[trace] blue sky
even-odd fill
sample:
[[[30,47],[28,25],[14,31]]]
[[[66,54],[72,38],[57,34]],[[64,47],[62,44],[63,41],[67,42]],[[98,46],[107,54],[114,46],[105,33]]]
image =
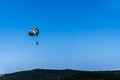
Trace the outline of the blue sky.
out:
[[[0,2],[0,24],[1,32],[0,37],[1,35],[0,44],[1,44],[0,49],[0,73],[9,73],[19,71],[32,69],[36,68],[53,69],[63,69],[70,68],[68,69],[87,70],[119,70],[120,68],[120,63],[119,65],[120,57],[120,4],[119,6],[120,2],[119,0],[6,0],[2,1],[2,0]],[[28,32],[31,27],[37,27],[40,29],[39,42],[39,46],[35,45],[35,38],[28,36]]]

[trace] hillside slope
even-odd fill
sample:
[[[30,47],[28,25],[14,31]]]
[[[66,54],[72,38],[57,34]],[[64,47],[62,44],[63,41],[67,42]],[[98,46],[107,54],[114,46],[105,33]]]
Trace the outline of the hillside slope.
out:
[[[33,69],[35,70],[24,71],[18,72],[7,74],[3,75],[5,76],[0,77],[0,80],[120,80],[120,71],[80,71],[65,69],[67,70],[57,70],[41,69]]]

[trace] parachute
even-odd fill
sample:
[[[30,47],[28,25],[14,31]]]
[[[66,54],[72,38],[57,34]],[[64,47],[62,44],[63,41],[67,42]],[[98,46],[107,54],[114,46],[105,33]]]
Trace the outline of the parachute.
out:
[[[29,32],[28,33],[29,36],[32,36],[38,38],[39,34],[39,32],[40,32],[38,28],[31,28]],[[38,40],[36,40],[36,45],[38,45]]]

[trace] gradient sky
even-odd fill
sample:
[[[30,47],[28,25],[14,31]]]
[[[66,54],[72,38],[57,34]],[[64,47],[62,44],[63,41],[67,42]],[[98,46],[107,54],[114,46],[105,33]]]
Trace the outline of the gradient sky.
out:
[[[120,70],[120,0],[0,0],[0,27],[1,31],[0,38],[0,73],[9,73],[19,71],[32,69],[36,68],[51,69],[63,69],[70,68],[68,69],[87,70]],[[40,30],[39,43],[38,47],[35,43],[35,38],[28,36],[28,32],[31,27],[38,27]]]

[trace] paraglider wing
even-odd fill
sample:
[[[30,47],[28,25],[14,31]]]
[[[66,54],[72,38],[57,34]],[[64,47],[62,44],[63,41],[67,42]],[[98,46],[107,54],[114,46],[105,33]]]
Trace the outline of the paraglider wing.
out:
[[[28,32],[29,36],[38,36],[39,34],[39,29],[35,28],[30,28],[32,29]]]

